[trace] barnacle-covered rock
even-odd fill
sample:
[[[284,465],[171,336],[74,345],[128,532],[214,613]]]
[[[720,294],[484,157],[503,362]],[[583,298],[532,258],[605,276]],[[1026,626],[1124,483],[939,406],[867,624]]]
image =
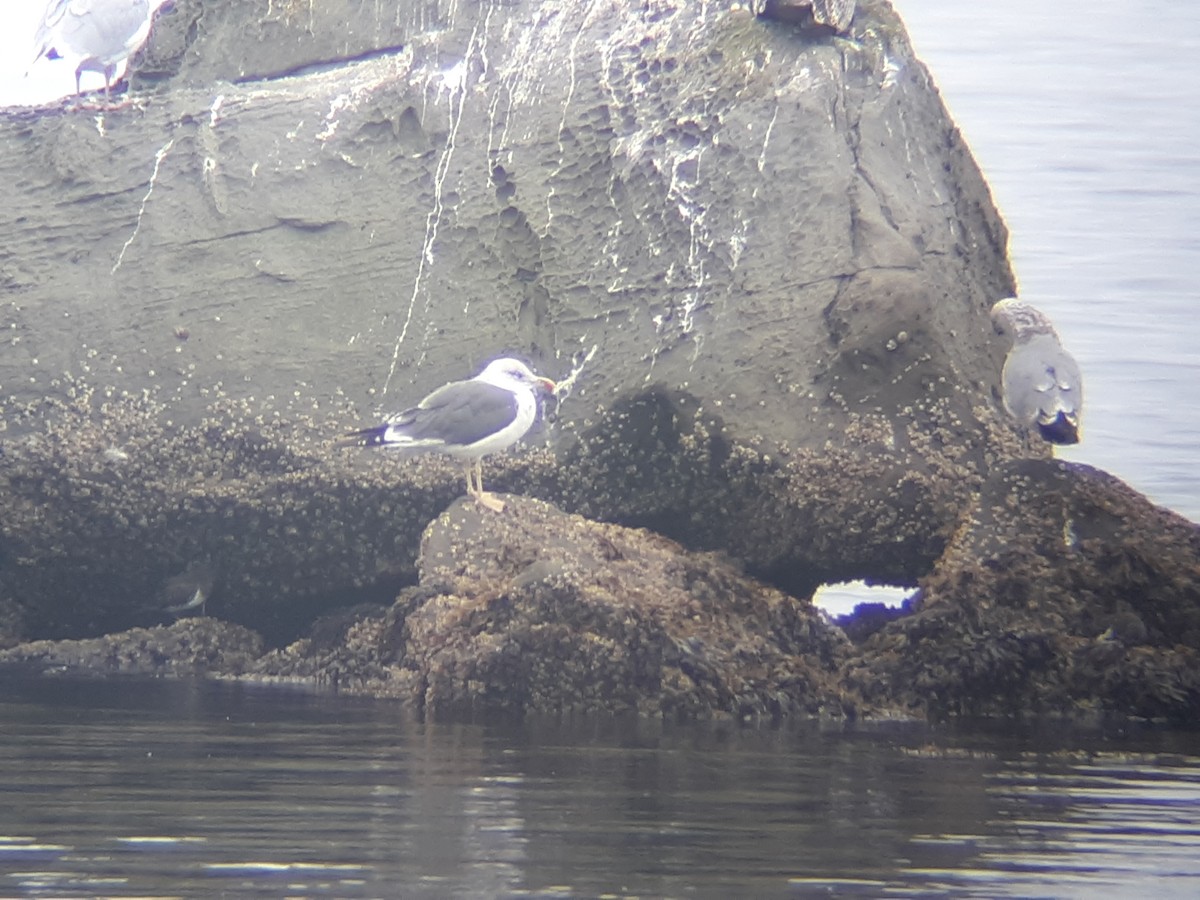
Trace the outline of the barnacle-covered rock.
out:
[[[132,629],[91,639],[28,642],[0,652],[0,666],[53,675],[137,675],[191,677],[214,675],[236,675],[249,670],[264,650],[261,637],[249,629],[210,618],[194,617],[184,619],[172,625]]]
[[[960,531],[922,587],[918,612],[890,623],[865,642],[848,668],[849,681],[872,699],[900,704],[915,712],[934,715],[1046,713],[1073,716],[1106,712],[1193,722],[1200,716],[1200,527],[1156,505],[1111,476],[1083,465],[1043,460],[1023,460],[997,466]]]
[[[727,561],[710,554],[695,554],[653,533],[585,520],[529,498],[506,497],[506,509],[499,514],[459,500],[427,527],[422,543],[420,588],[405,592],[390,611],[353,617],[337,629],[334,643],[311,637],[265,659],[257,671],[272,677],[309,676],[351,690],[401,697],[426,710],[499,709],[520,712],[635,712],[656,716],[711,717],[848,716],[863,711],[855,695],[840,689],[836,671],[850,644],[813,606],[746,577]]]

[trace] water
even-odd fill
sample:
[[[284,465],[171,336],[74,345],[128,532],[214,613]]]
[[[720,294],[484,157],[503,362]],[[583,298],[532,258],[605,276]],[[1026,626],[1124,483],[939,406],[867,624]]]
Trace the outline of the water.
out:
[[[1200,881],[1200,735],[1142,730],[1111,735],[1021,731],[1009,725],[941,731],[910,725],[846,728],[796,723],[782,729],[725,725],[666,726],[643,721],[420,723],[389,702],[358,701],[279,689],[156,681],[7,681],[0,706],[0,896],[295,894],[352,897],[596,896],[602,894],[685,897],[846,895],[1005,896],[1195,895]]]

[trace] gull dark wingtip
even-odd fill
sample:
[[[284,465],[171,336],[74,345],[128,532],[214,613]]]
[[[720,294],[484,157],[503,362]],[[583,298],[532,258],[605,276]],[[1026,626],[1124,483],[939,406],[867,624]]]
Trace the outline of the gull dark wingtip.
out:
[[[1043,439],[1051,443],[1063,445],[1079,443],[1079,434],[1077,424],[1061,412],[1056,418],[1049,422],[1038,422],[1038,429]]]
[[[349,432],[338,440],[338,446],[356,446],[363,447],[380,446],[386,443],[386,433],[390,425],[385,423],[380,425]]]

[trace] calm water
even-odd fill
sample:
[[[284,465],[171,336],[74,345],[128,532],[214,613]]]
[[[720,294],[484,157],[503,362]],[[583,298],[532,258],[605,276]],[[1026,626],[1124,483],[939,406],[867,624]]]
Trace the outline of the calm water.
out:
[[[796,725],[782,730],[725,726],[666,727],[644,722],[421,724],[385,702],[359,702],[284,690],[150,681],[8,681],[0,705],[0,896],[293,894],[362,897],[595,896],[601,894],[685,897],[846,895],[997,896],[1193,896],[1200,891],[1200,735],[1141,730],[1107,735],[1014,729],[932,731],[912,726],[849,729]]]

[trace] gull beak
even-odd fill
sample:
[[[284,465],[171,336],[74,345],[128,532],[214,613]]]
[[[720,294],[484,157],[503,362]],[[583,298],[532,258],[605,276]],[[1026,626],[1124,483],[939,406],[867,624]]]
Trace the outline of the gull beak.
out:
[[[552,380],[548,378],[537,376],[536,379],[537,383],[545,390],[552,395],[556,393],[557,389],[557,384]]]

